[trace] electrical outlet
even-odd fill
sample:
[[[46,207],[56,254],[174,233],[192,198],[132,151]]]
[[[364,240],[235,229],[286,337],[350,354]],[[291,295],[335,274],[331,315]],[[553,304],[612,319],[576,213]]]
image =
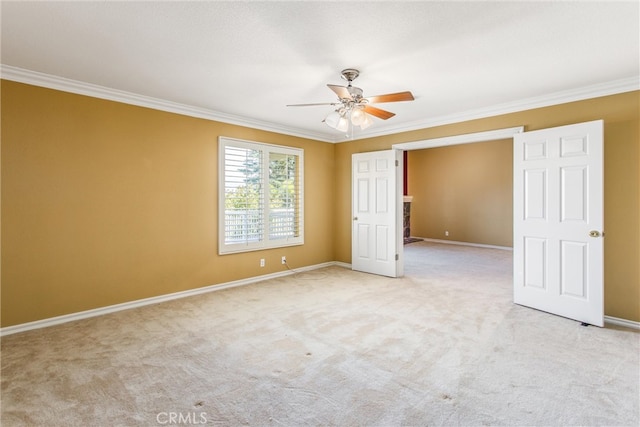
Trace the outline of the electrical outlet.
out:
[[[282,256],[281,261],[282,264],[285,265],[286,265],[287,261],[286,260],[286,256]]]
[[[449,236],[449,231],[445,231],[445,236]]]
[[[260,267],[265,267],[265,259],[260,259]]]

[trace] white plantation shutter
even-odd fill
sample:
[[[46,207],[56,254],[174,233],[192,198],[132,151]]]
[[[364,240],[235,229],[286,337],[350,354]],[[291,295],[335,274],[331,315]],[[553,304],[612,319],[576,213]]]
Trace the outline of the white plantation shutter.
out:
[[[247,244],[261,241],[264,233],[264,189],[262,183],[263,167],[262,152],[248,148],[226,146],[224,154],[225,168],[225,223],[224,234],[225,244]]]
[[[299,156],[288,154],[269,152],[269,188],[270,192],[269,205],[269,236],[270,240],[280,240],[296,238],[300,235],[301,225],[301,218],[299,214],[299,209],[295,209],[301,201],[300,180],[298,177],[299,161]]]
[[[220,173],[219,228],[219,250],[221,254],[303,244],[303,150],[220,137],[219,144]]]

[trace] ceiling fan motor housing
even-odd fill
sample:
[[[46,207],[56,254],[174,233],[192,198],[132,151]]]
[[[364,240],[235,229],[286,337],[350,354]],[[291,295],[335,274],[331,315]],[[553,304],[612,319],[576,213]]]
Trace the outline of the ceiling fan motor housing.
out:
[[[362,99],[363,91],[361,88],[350,86],[347,87],[347,88],[350,94],[355,101],[359,101]]]
[[[342,70],[341,77],[348,82],[348,86],[346,88],[351,96],[352,100],[356,102],[356,103],[361,101],[363,97],[363,91],[361,88],[355,87],[351,85],[352,81],[356,79],[359,75],[359,70],[350,68]]]

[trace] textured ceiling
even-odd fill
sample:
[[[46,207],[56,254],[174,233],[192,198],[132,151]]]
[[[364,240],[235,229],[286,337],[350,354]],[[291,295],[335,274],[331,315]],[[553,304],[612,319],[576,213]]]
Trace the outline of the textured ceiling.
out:
[[[260,123],[269,123],[295,133],[336,141],[345,137],[320,122],[333,109],[329,106],[286,108],[291,103],[332,102],[337,99],[325,84],[345,84],[339,73],[345,67],[357,68],[362,72],[354,85],[363,88],[365,96],[411,90],[416,101],[375,105],[398,114],[387,121],[376,119],[373,127],[355,134],[355,138],[416,127],[436,119],[639,76],[639,2],[244,2],[2,2],[2,64],[177,103]]]

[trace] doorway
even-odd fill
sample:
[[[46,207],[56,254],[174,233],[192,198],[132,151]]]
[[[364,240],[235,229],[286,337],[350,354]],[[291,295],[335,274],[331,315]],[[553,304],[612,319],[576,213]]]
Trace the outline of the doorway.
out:
[[[415,238],[425,238],[444,242],[470,242],[503,248],[512,247],[513,239],[513,141],[509,139],[416,150],[408,152],[409,176],[408,197],[411,201],[405,203],[412,217],[409,235]]]

